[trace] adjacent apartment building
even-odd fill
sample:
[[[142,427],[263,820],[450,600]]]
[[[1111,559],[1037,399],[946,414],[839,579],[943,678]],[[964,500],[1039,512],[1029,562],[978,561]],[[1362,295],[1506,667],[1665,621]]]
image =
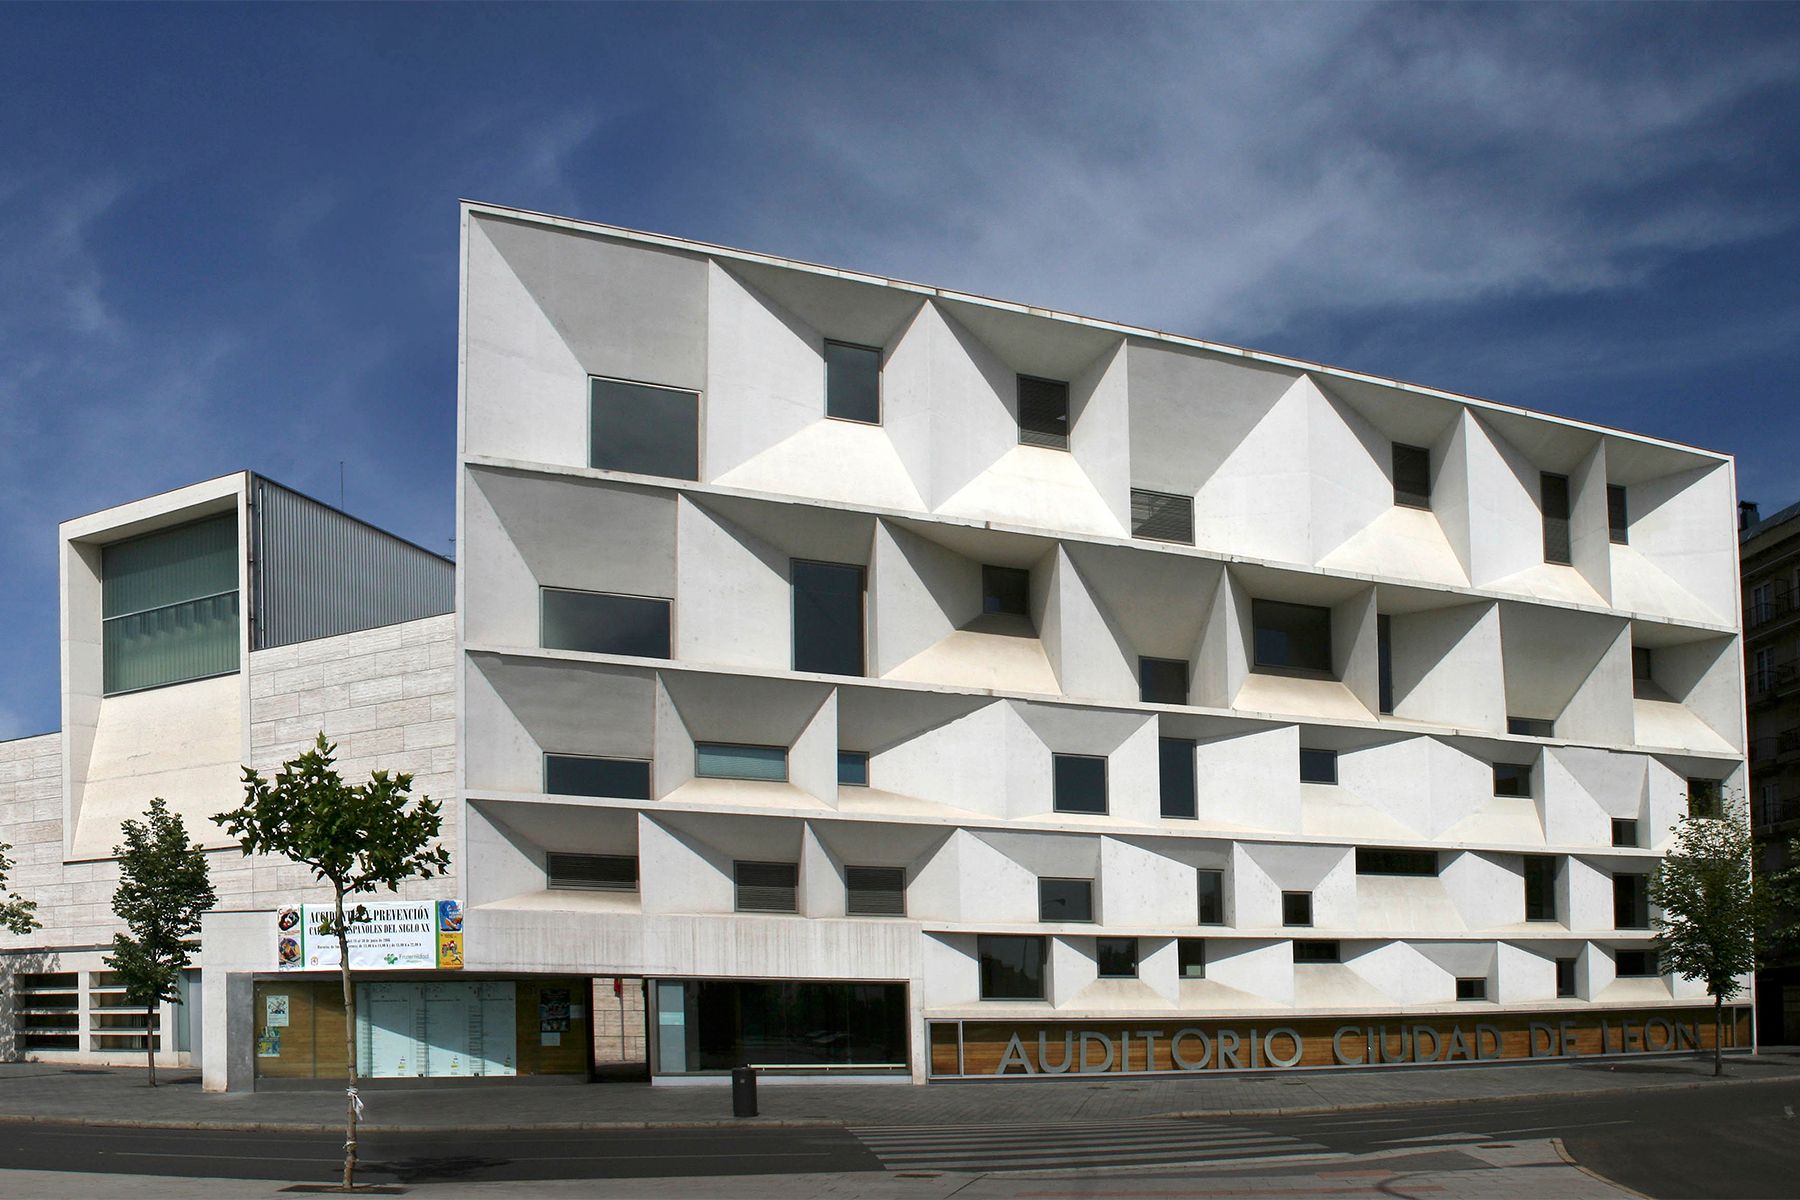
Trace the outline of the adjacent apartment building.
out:
[[[449,802],[454,872],[380,914],[440,942],[369,957],[358,1054],[374,1076],[579,1074],[600,975],[642,988],[653,1077],[716,1076],[739,1064],[906,1079],[1283,1068],[1671,1050],[1712,1043],[1700,986],[1664,973],[1652,949],[1646,881],[1680,814],[1744,787],[1745,730],[1733,462],[1713,452],[1275,356],[782,259],[485,205],[464,205],[454,617],[431,604],[382,626],[242,655],[243,760],[264,764],[325,728],[356,769],[431,750],[425,790]],[[207,919],[190,1049],[215,1088],[331,1075],[333,980],[294,929],[317,896],[290,868],[252,863],[240,899]],[[108,868],[73,852],[66,764],[51,874],[101,878]],[[22,950],[37,978],[87,971],[48,931]],[[1747,1007],[1726,1026],[1732,1045],[1751,1041]]]

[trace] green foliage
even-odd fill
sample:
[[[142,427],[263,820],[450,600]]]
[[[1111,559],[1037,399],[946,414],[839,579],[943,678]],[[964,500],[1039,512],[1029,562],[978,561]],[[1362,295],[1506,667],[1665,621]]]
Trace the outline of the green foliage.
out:
[[[1650,881],[1649,900],[1664,911],[1652,921],[1659,935],[1658,947],[1664,966],[1685,977],[1703,981],[1716,1002],[1731,1001],[1743,991],[1741,977],[1756,967],[1756,943],[1765,903],[1753,879],[1753,841],[1742,803],[1724,803],[1718,817],[1687,815],[1675,827],[1675,841]]]
[[[9,890],[7,882],[14,864],[10,857],[11,845],[7,843],[0,843],[0,898],[0,927],[18,935],[23,935],[39,927],[40,923],[35,915],[36,903]]]
[[[190,964],[202,915],[217,902],[206,859],[199,845],[189,841],[182,818],[160,797],[153,799],[145,821],[127,820],[122,826],[125,842],[113,849],[120,862],[120,881],[113,897],[114,911],[124,921],[130,933],[116,933],[106,964],[121,975],[129,1000],[147,1006],[162,1002],[178,1002],[177,985],[181,971]]]
[[[1785,866],[1772,866],[1760,874],[1759,883],[1763,896],[1765,926],[1760,947],[1763,966],[1783,965],[1800,958],[1800,839],[1791,839],[1781,846],[1771,841],[1764,850],[1784,862]]]

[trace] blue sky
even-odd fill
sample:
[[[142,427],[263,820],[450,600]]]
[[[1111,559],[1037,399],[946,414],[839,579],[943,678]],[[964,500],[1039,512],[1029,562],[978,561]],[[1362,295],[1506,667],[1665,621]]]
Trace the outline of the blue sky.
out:
[[[458,197],[471,197],[789,255],[1251,346],[1687,440],[1739,454],[1741,490],[1769,510],[1800,498],[1800,228],[1800,8],[1793,5],[1265,6],[196,6],[0,5],[0,563],[0,739],[57,726],[56,521],[240,467],[334,500],[344,459],[347,508],[438,550],[450,546]]]

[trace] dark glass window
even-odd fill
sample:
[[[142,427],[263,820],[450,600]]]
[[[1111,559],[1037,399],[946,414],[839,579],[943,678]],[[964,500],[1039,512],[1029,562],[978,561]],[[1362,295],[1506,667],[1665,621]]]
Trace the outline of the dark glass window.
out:
[[[1554,721],[1545,719],[1508,716],[1507,721],[1508,733],[1512,735],[1548,738],[1554,737]]]
[[[1542,473],[1540,477],[1540,490],[1543,536],[1543,558],[1546,563],[1571,564],[1569,479],[1565,476],[1551,473]]]
[[[109,544],[100,550],[102,690],[108,695],[237,672],[240,652],[239,573],[241,562],[236,515],[230,512]]]
[[[636,891],[638,886],[638,861],[635,856],[619,855],[577,854],[549,852],[546,857],[546,873],[549,888],[559,890]]]
[[[1047,939],[1039,936],[1004,935],[981,935],[976,939],[980,966],[981,998],[985,1000],[1026,999],[1044,999],[1045,993]]]
[[[545,793],[557,795],[587,796],[647,800],[651,798],[651,763],[643,760],[555,754],[545,754],[544,759]]]
[[[1184,705],[1188,702],[1189,666],[1188,661],[1143,657],[1139,657],[1140,700],[1145,703]]]
[[[823,345],[826,368],[826,415],[833,418],[872,424],[881,423],[880,376],[882,352],[878,349],[828,341]]]
[[[1487,999],[1487,979],[1482,977],[1471,977],[1456,979],[1456,1000],[1461,1001],[1483,1001]]]
[[[1613,818],[1611,822],[1612,844],[1616,846],[1639,847],[1638,821],[1634,819]]]
[[[698,395],[693,392],[595,378],[591,382],[590,425],[590,467],[691,480],[698,479]]]
[[[838,781],[840,785],[855,786],[869,786],[869,755],[865,752],[839,750],[838,755]]]
[[[1193,543],[1193,497],[1138,489],[1130,489],[1131,532],[1134,537],[1185,544]]]
[[[1205,940],[1198,938],[1180,938],[1177,945],[1178,955],[1178,977],[1184,979],[1204,979],[1206,974]]]
[[[1030,571],[1023,569],[984,565],[982,569],[983,601],[982,613],[1030,616]]]
[[[905,872],[901,867],[846,866],[845,875],[847,890],[847,911],[849,915],[905,916],[904,892]]]
[[[734,863],[734,874],[737,911],[748,912],[790,913],[796,912],[798,867],[795,863],[739,861]]]
[[[1107,810],[1107,761],[1104,757],[1062,754],[1053,755],[1053,806],[1055,811],[1066,813],[1105,814]]]
[[[1571,998],[1577,996],[1576,977],[1577,960],[1573,958],[1557,958],[1555,962],[1556,984],[1556,994],[1558,998]]]
[[[1394,443],[1392,453],[1394,504],[1429,509],[1431,490],[1430,452],[1427,448]]]
[[[1626,487],[1610,484],[1607,489],[1609,532],[1610,542],[1617,544],[1629,544],[1629,519]]]
[[[1341,946],[1338,940],[1298,940],[1293,943],[1293,956],[1295,964],[1334,964],[1341,962]]]
[[[1299,762],[1300,780],[1307,783],[1334,784],[1338,783],[1337,770],[1337,751],[1316,749],[1301,748],[1299,752]]]
[[[1654,977],[1661,973],[1657,954],[1653,951],[1620,949],[1615,952],[1615,974],[1622,978],[1631,978]]]
[[[789,1066],[850,1066],[893,1069],[909,1062],[907,985],[894,983],[702,980],[683,983],[662,982],[658,989],[680,989],[684,993],[681,1024],[662,1026],[663,1032],[679,1038],[685,1032],[683,1064],[687,1073],[724,1072],[748,1062]]]
[[[698,777],[761,781],[785,781],[787,777],[787,751],[786,747],[745,745],[721,743],[695,743],[695,773]]]
[[[1650,928],[1647,887],[1647,876],[1640,874],[1614,874],[1613,881],[1615,927],[1622,929],[1637,929]]]
[[[1163,738],[1158,741],[1159,759],[1160,812],[1163,817],[1192,819],[1197,816],[1196,761],[1196,742],[1190,739]]]
[[[1309,926],[1313,925],[1312,894],[1307,891],[1283,891],[1282,897],[1283,926]]]
[[[1523,858],[1523,871],[1526,921],[1557,921],[1555,885],[1557,866],[1555,857],[1532,855]]]
[[[1424,876],[1433,878],[1439,874],[1439,861],[1436,851],[1370,848],[1359,847],[1356,851],[1356,873],[1362,875]]]
[[[1019,375],[1016,384],[1020,444],[1067,450],[1070,427],[1068,387],[1066,382]]]
[[[1093,921],[1093,881],[1088,879],[1043,878],[1039,880],[1040,921],[1061,923],[1066,922],[1085,923]]]
[[[1691,778],[1687,780],[1688,792],[1688,811],[1691,816],[1717,819],[1723,816],[1721,783],[1718,779]]]
[[[1201,925],[1223,925],[1225,921],[1225,895],[1222,869],[1197,869],[1197,881],[1198,903],[1197,923]]]
[[[1633,679],[1634,685],[1653,681],[1654,673],[1653,667],[1654,663],[1653,653],[1649,648],[1633,647],[1632,652]]]
[[[860,566],[798,560],[791,561],[793,642],[793,668],[797,671],[842,675],[864,674],[864,571]]]
[[[1393,714],[1395,701],[1392,652],[1391,619],[1388,614],[1378,614],[1377,620],[1378,680],[1378,709],[1381,714]]]
[[[1529,797],[1531,793],[1531,782],[1532,768],[1529,764],[1503,763],[1493,763],[1493,792],[1495,796]]]
[[[1332,669],[1330,610],[1323,607],[1257,599],[1252,601],[1255,669],[1330,674]]]
[[[666,599],[627,596],[547,587],[541,589],[541,627],[543,648],[668,659],[670,652],[670,602]]]
[[[1096,953],[1097,973],[1100,978],[1136,978],[1138,974],[1139,958],[1139,946],[1137,938],[1098,938],[1096,942]]]

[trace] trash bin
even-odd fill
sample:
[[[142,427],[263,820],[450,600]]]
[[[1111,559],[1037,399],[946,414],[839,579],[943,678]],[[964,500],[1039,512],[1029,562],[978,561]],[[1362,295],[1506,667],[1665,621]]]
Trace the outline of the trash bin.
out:
[[[758,1116],[756,1073],[753,1067],[743,1066],[732,1070],[732,1093],[733,1115],[738,1118],[749,1118]]]

